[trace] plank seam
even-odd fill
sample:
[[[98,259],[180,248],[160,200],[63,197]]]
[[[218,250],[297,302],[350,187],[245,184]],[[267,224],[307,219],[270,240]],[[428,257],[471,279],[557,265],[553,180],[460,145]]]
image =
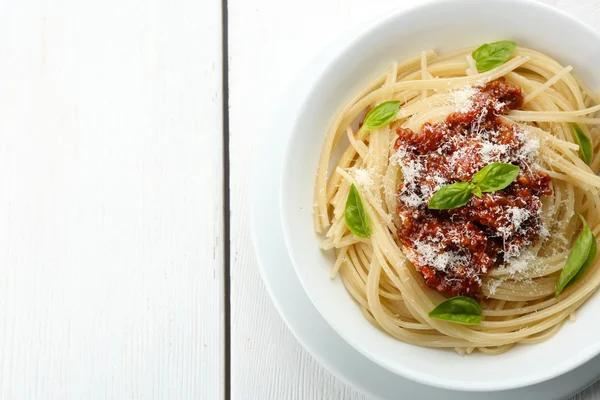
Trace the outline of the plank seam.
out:
[[[229,145],[230,141],[229,106],[229,83],[228,40],[228,4],[227,0],[222,0],[221,6],[222,50],[222,108],[223,130],[223,221],[224,241],[223,245],[224,257],[224,396],[226,400],[230,400],[231,396],[231,291],[230,273],[231,269],[230,244],[230,164]]]

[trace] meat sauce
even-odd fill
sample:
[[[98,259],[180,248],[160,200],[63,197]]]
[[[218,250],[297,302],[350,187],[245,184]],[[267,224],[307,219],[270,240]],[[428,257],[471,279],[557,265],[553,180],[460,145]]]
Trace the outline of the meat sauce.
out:
[[[396,130],[398,137],[395,143],[399,164],[403,166],[404,182],[399,188],[398,212],[401,222],[397,234],[409,258],[424,277],[426,284],[440,292],[450,295],[461,295],[481,299],[482,277],[497,265],[519,255],[524,248],[538,241],[542,228],[540,217],[542,203],[539,196],[551,195],[550,176],[531,167],[537,147],[519,126],[501,121],[500,115],[523,106],[521,88],[501,78],[478,88],[472,98],[472,104],[468,109],[452,113],[441,123],[426,123],[417,135],[411,129],[400,128]],[[432,195],[443,185],[470,180],[476,172],[492,162],[507,162],[520,166],[520,174],[505,190],[485,194],[480,198],[473,196],[466,206],[449,210],[429,210],[427,204]]]

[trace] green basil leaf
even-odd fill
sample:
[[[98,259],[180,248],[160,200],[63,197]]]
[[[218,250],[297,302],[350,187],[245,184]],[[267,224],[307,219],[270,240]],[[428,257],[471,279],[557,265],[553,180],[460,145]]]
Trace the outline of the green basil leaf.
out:
[[[482,192],[492,192],[504,189],[505,188],[512,183],[519,173],[520,169],[518,166],[505,163],[492,163],[482,169],[473,176],[472,183],[476,184],[480,188]]]
[[[482,196],[482,192],[481,188],[477,185],[473,183],[471,183],[470,188],[473,194],[479,198],[483,197]]]
[[[378,105],[371,110],[365,117],[361,129],[368,131],[379,128],[393,121],[396,117],[399,111],[400,107],[400,101],[387,101]]]
[[[577,279],[582,276],[585,271],[593,261],[595,257],[597,249],[596,239],[581,215],[580,216],[583,224],[582,231],[575,243],[569,255],[566,263],[562,270],[557,283],[555,295],[558,296],[569,283],[573,283]],[[580,275],[579,273],[583,269]]]
[[[472,54],[472,56],[475,61],[478,72],[485,72],[495,68],[505,63],[513,54],[517,43],[505,40],[496,42],[485,44],[476,49]]]
[[[584,275],[585,272],[595,259],[597,252],[597,244],[595,238],[592,242],[592,246],[586,260],[577,273],[569,282],[567,285],[567,287],[575,282]]]
[[[371,229],[370,220],[365,210],[359,193],[355,185],[352,183],[345,207],[345,221],[347,226],[352,233],[358,237],[367,238],[372,234]]]
[[[577,124],[570,124],[576,140],[579,146],[582,157],[585,163],[589,165],[591,162],[593,154],[593,149],[590,138],[589,138]]]
[[[443,210],[457,208],[466,205],[472,196],[472,184],[469,182],[458,182],[444,186],[434,193],[427,206],[431,209]]]
[[[463,296],[458,296],[448,299],[438,305],[428,314],[429,317],[467,325],[475,325],[481,323],[482,319],[482,309],[479,303],[471,298]]]

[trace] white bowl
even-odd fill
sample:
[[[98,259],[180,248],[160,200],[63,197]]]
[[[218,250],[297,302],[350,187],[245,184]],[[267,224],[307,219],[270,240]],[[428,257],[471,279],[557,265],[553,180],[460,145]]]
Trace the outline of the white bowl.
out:
[[[494,356],[475,354],[461,357],[452,351],[422,348],[401,342],[375,328],[365,319],[339,279],[332,281],[328,277],[333,262],[332,255],[319,250],[320,237],[314,233],[312,223],[313,186],[320,150],[326,130],[341,107],[366,83],[387,69],[393,61],[402,61],[431,47],[440,53],[496,40],[511,39],[522,45],[547,53],[565,64],[571,64],[576,74],[594,88],[600,88],[600,34],[571,16],[539,3],[513,0],[460,0],[430,2],[394,14],[351,34],[356,36],[343,47],[329,47],[329,61],[317,80],[296,82],[310,88],[307,96],[288,117],[295,120],[292,130],[280,134],[289,135],[282,173],[281,209],[285,239],[296,272],[307,294],[328,323],[351,345],[370,359],[393,372],[429,385],[458,390],[502,390],[530,385],[547,380],[571,370],[600,352],[600,303],[597,296],[589,300],[577,313],[577,322],[566,324],[554,338],[540,344],[517,346],[505,354]]]

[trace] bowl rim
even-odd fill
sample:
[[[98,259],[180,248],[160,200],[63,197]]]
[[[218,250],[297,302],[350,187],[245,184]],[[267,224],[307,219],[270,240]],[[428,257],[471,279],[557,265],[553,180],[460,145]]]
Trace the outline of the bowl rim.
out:
[[[600,340],[584,348],[571,357],[562,360],[544,373],[535,373],[519,379],[513,378],[480,384],[465,380],[459,381],[415,371],[409,368],[393,368],[363,346],[353,340],[328,319],[306,287],[305,279],[298,272],[298,263],[290,249],[293,247],[293,241],[288,232],[292,230],[285,212],[284,197],[286,162],[293,150],[291,146],[291,140],[287,140],[284,151],[283,164],[280,173],[279,209],[286,247],[296,274],[305,292],[319,313],[338,335],[355,349],[372,361],[389,370],[402,376],[420,383],[445,389],[465,391],[499,391],[518,388],[533,385],[549,380],[574,369],[600,354]],[[364,26],[349,33],[350,37],[344,41],[334,40],[334,44],[342,44],[337,48],[328,45],[316,58],[325,59],[320,68],[320,74],[315,75],[310,89],[303,92],[304,98],[297,102],[298,110],[304,108],[315,90],[314,83],[335,64],[337,60],[349,52],[362,37],[370,34],[381,26],[405,14],[419,13],[436,6],[450,4],[455,5],[472,3],[474,0],[429,0],[398,9],[394,7],[389,14],[368,23]],[[524,5],[535,7],[560,19],[564,19],[579,26],[589,36],[593,37],[600,44],[600,32],[574,16],[562,10],[535,0],[485,0],[486,4],[493,3],[516,7]],[[298,120],[294,114],[295,120],[289,124],[291,133],[296,130]],[[325,50],[332,51],[329,55],[322,57]]]

